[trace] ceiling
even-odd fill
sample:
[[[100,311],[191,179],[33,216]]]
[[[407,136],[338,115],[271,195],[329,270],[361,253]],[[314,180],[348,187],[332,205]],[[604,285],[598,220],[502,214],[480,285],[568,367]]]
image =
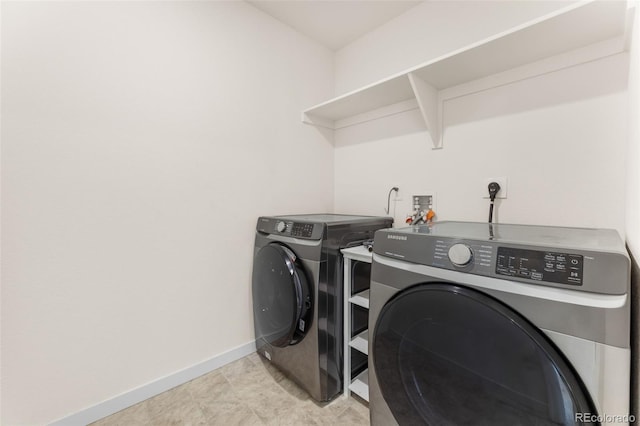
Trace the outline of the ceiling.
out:
[[[262,0],[244,0],[248,3],[324,45],[332,50],[338,50],[366,33],[387,22],[423,1],[423,0]]]

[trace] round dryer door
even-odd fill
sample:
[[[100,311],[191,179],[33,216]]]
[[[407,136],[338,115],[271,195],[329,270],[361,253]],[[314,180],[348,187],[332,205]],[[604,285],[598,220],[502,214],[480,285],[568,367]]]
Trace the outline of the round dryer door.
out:
[[[372,348],[375,371],[382,396],[399,424],[456,425],[570,425],[582,424],[588,413],[596,413],[582,382],[552,342],[523,317],[502,303],[476,290],[450,284],[422,284],[401,292],[388,302],[381,311],[374,330]]]
[[[310,324],[312,301],[312,296],[306,277],[296,256],[290,249],[280,244],[272,243],[260,249],[255,257],[252,281],[254,319],[257,339],[262,339],[273,346],[282,347],[298,343],[304,336]]]

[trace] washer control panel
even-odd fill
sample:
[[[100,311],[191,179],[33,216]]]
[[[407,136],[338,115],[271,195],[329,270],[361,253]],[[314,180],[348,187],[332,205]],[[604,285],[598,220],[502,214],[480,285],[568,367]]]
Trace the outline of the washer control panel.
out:
[[[584,256],[578,254],[524,249],[470,241],[461,241],[442,239],[436,239],[433,256],[433,266],[485,275],[497,275],[538,281],[580,286],[583,282],[583,274]]]
[[[583,255],[554,252],[520,249],[508,247],[498,247],[495,272],[499,275],[524,278],[540,281],[554,282],[554,283],[574,285],[582,285],[584,259]]]
[[[290,236],[298,238],[310,238],[313,236],[314,224],[310,223],[300,223],[289,221],[277,221],[275,227],[276,233]]]
[[[408,250],[404,248],[406,241],[414,238],[392,237],[385,241],[385,255],[435,267],[491,277],[498,277],[520,281],[579,286],[584,284],[585,255],[563,251],[537,250],[487,241],[479,241],[440,237],[423,239],[420,249]]]
[[[291,235],[294,237],[311,238],[313,234],[314,224],[308,223],[296,223],[292,222],[291,229]]]
[[[490,227],[486,224],[459,222],[443,222],[428,226],[416,226],[398,229],[386,229],[375,232],[374,263],[379,256],[381,263],[384,257],[406,263],[453,271],[457,274],[438,274],[441,279],[454,281],[464,276],[459,274],[469,274],[515,282],[595,293],[619,295],[629,292],[629,277],[631,270],[631,263],[618,234],[615,230],[588,229],[582,228],[536,227],[527,225],[505,225]],[[436,271],[423,270],[424,274],[429,275]]]
[[[434,266],[448,269],[461,270],[468,272],[472,271],[483,274],[490,274],[492,270],[492,260],[494,256],[494,246],[488,243],[469,241],[462,241],[446,238],[439,238],[434,240],[432,259],[431,265]]]

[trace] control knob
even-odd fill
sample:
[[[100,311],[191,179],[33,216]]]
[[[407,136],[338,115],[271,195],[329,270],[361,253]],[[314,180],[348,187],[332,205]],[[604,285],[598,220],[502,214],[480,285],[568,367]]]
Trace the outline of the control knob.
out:
[[[448,251],[448,256],[450,261],[456,266],[464,266],[470,263],[473,257],[473,254],[469,246],[459,243],[451,246]]]
[[[276,225],[276,230],[281,233],[285,231],[286,229],[286,223],[283,221],[278,221]]]

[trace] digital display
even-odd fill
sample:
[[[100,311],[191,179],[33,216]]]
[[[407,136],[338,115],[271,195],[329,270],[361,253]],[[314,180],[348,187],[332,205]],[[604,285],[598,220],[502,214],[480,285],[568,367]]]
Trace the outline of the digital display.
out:
[[[498,247],[497,253],[496,274],[502,275],[563,284],[576,285],[582,285],[584,257],[580,255],[554,252],[530,250],[502,247]]]

